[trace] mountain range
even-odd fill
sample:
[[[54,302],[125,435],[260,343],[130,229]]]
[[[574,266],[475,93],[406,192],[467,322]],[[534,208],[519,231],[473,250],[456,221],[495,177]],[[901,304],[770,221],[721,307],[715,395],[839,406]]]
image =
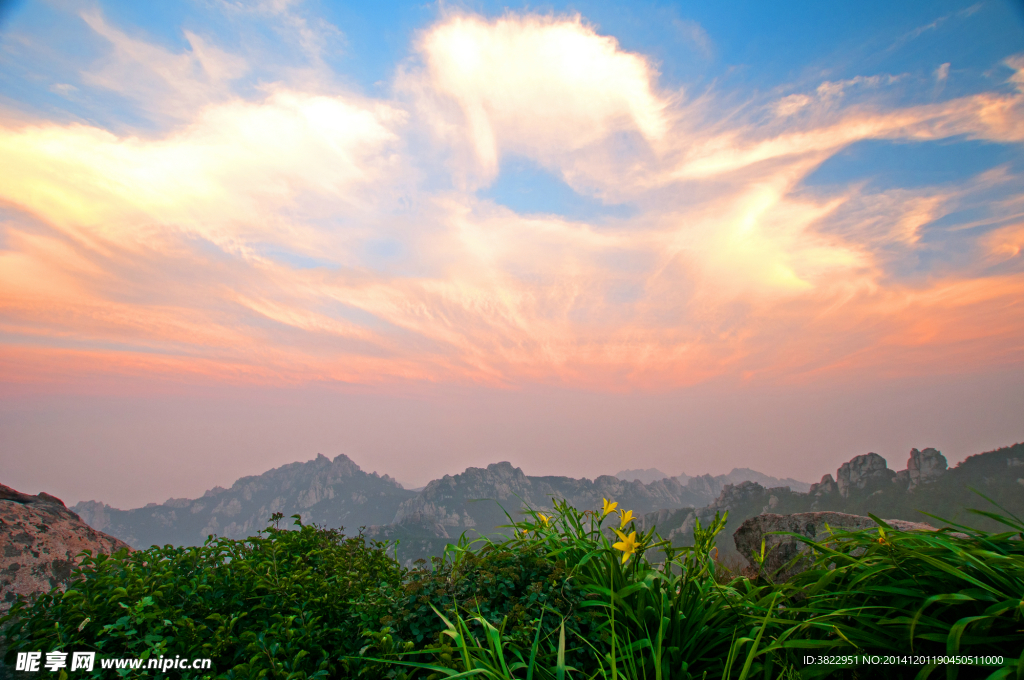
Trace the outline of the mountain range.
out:
[[[710,504],[727,484],[751,480],[805,490],[811,485],[793,480],[781,480],[750,469],[735,469],[727,475],[662,477],[647,483],[605,475],[592,480],[558,476],[529,476],[506,461],[433,480],[421,490],[407,490],[389,476],[367,473],[344,454],[331,460],[320,454],[313,460],[288,464],[259,475],[240,478],[228,490],[217,486],[196,499],[179,498],[124,511],[96,501],[79,502],[73,508],[91,527],[118,537],[137,548],[154,544],[199,545],[211,534],[241,539],[266,527],[272,514],[279,512],[288,517],[299,515],[303,522],[345,528],[351,533],[365,526],[367,535],[392,539],[402,537],[408,540],[455,539],[465,530],[474,535],[495,533],[507,520],[504,509],[518,515],[523,504],[537,508],[550,508],[553,498],[561,498],[580,508],[600,505],[602,498],[614,498],[639,514],[664,508],[701,507]]]
[[[696,520],[706,524],[718,512],[729,511],[729,533],[745,519],[765,512],[784,513],[830,510],[936,523],[921,514],[925,511],[980,526],[991,521],[965,514],[966,507],[994,509],[968,488],[972,487],[1024,517],[1024,452],[1024,443],[968,458],[955,468],[947,469],[946,459],[936,449],[912,450],[906,470],[890,471],[884,458],[873,453],[855,457],[816,484],[780,479],[747,468],[735,469],[727,475],[664,476],[645,483],[635,473],[655,474],[657,470],[625,471],[592,479],[557,476],[530,476],[506,461],[435,479],[420,491],[407,490],[387,475],[367,474],[345,455],[289,464],[259,475],[241,478],[229,489],[216,487],[197,499],[178,499],[129,510],[120,510],[92,500],[72,507],[89,525],[137,547],[159,544],[199,545],[211,534],[235,538],[247,537],[266,527],[272,514],[299,515],[303,522],[344,529],[351,535],[361,530],[369,539],[400,541],[400,556],[403,563],[438,554],[461,536],[496,535],[508,521],[506,512],[518,519],[525,507],[547,510],[555,499],[564,499],[578,508],[599,508],[602,498],[612,499],[641,517],[641,526],[657,525],[660,534],[683,546],[691,539]],[[732,549],[731,541],[718,541],[727,553]]]
[[[391,477],[365,472],[345,455],[339,455],[333,461],[320,454],[313,460],[288,464],[258,475],[240,478],[228,489],[216,486],[197,499],[173,498],[162,504],[151,504],[141,508],[120,510],[96,501],[79,502],[71,509],[94,529],[113,535],[138,548],[154,545],[201,545],[210,534],[233,538],[244,538],[266,528],[272,514],[279,512],[285,516],[300,515],[303,522],[349,529],[392,522],[402,503],[415,497],[417,493],[405,489]]]
[[[713,477],[706,475],[700,476],[709,480],[711,486],[718,486],[718,492],[727,484],[737,484],[746,481],[756,482],[766,487],[775,487],[788,486],[791,490],[804,493],[808,491],[811,484],[791,478],[780,479],[748,468],[734,468],[730,473]],[[655,468],[637,469],[620,471],[614,476],[625,481],[638,481],[648,484],[671,476]],[[682,473],[673,478],[681,484],[686,484],[695,477]]]

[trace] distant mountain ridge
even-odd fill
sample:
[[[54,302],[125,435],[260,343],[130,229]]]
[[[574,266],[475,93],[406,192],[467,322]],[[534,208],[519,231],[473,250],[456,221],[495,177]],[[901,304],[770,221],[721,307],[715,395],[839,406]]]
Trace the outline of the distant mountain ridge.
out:
[[[646,469],[633,469],[620,471],[614,476],[625,481],[639,481],[645,484],[667,478],[671,476],[656,468],[650,468]],[[683,484],[687,480],[681,480]]]
[[[171,499],[160,505],[154,504],[132,510],[120,510],[95,501],[80,502],[72,508],[84,521],[94,528],[120,538],[134,547],[147,547],[152,544],[201,545],[210,534],[233,538],[245,538],[267,527],[271,514],[280,512],[286,517],[299,514],[304,523],[315,523],[331,527],[345,527],[351,535],[361,526],[386,524],[392,521],[401,503],[417,494],[406,490],[391,477],[365,472],[345,455],[340,455],[331,460],[319,453],[314,460],[288,464],[258,475],[240,478],[228,490],[217,486],[198,499]]]
[[[802,493],[808,492],[811,487],[810,483],[788,478],[776,478],[748,468],[734,468],[729,474],[714,476],[704,475],[700,477],[708,481],[701,483],[708,488],[717,488],[716,496],[726,484],[737,484],[747,481],[752,481],[767,487],[777,487],[788,486],[791,490]],[[637,480],[647,484],[671,477],[657,468],[624,470],[616,473],[615,477],[627,481]],[[686,484],[695,477],[683,473],[673,478],[681,484]]]
[[[118,537],[136,548],[154,544],[199,545],[211,534],[240,539],[266,528],[271,514],[300,515],[303,522],[346,528],[350,534],[365,526],[370,537],[421,539],[456,539],[464,530],[473,535],[494,534],[507,520],[503,509],[519,517],[524,506],[550,509],[555,499],[565,499],[578,507],[599,506],[602,498],[613,498],[636,512],[648,512],[662,508],[701,507],[713,502],[728,481],[743,478],[778,480],[748,469],[735,470],[729,475],[658,479],[645,484],[605,475],[592,480],[558,476],[529,476],[506,461],[483,468],[468,468],[462,473],[435,480],[419,491],[407,490],[390,477],[365,472],[344,454],[331,460],[319,453],[314,460],[288,464],[258,475],[241,478],[228,489],[216,486],[197,499],[177,498],[135,509],[121,510],[96,501],[79,502],[73,509],[92,527]]]
[[[462,473],[431,481],[420,494],[404,502],[396,515],[394,524],[435,524],[453,530],[456,537],[462,530],[471,529],[482,534],[494,533],[495,528],[508,522],[502,508],[514,516],[520,515],[523,505],[538,509],[551,508],[555,499],[563,499],[580,508],[600,506],[602,498],[613,498],[630,507],[644,512],[663,507],[709,503],[713,497],[701,484],[683,485],[670,477],[647,484],[637,481],[626,481],[607,475],[592,480],[557,476],[529,476],[509,462],[500,462],[481,468],[468,468]]]
[[[497,534],[508,521],[505,512],[518,519],[527,507],[546,512],[560,498],[581,509],[597,509],[605,497],[636,513],[645,528],[656,524],[662,536],[682,545],[691,539],[696,520],[705,524],[718,512],[730,511],[727,535],[746,518],[767,512],[781,514],[825,510],[927,522],[920,510],[963,521],[966,507],[987,507],[987,503],[967,490],[973,486],[1017,514],[1024,515],[1024,443],[970,457],[952,470],[936,449],[912,450],[905,471],[888,470],[885,459],[874,453],[857,456],[814,485],[796,484],[742,467],[722,476],[667,477],[647,483],[605,475],[592,479],[555,476],[530,476],[506,461],[433,480],[419,492],[407,490],[389,477],[365,472],[345,455],[289,464],[260,475],[240,479],[229,489],[214,488],[199,499],[178,499],[131,510],[118,510],[94,501],[80,503],[73,508],[89,525],[139,547],[155,544],[200,545],[210,533],[240,539],[266,527],[272,513],[299,514],[304,522],[345,529],[351,535],[364,526],[367,538],[401,542],[398,556],[404,563],[437,554],[464,533],[471,537]],[[730,540],[719,541],[725,553],[732,550]]]

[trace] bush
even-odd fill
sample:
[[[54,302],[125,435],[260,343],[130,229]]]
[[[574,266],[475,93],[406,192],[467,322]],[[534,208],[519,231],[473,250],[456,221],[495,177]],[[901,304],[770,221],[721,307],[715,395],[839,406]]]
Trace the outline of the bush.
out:
[[[78,579],[63,594],[55,590],[31,601],[19,600],[4,619],[9,646],[5,661],[11,666],[18,651],[96,650],[101,657],[211,657],[213,669],[228,678],[286,677],[293,678],[337,677],[344,669],[339,666],[339,654],[358,652],[362,630],[374,626],[388,608],[383,593],[400,585],[403,572],[380,545],[368,544],[361,536],[346,538],[338,531],[300,525],[296,532],[270,527],[266,534],[243,540],[209,539],[203,547],[155,547],[127,554],[87,556],[77,571]],[[182,677],[203,677],[199,671],[186,671]],[[102,677],[98,663],[91,675],[75,677]]]
[[[182,671],[182,678],[354,678],[402,680],[483,675],[482,680],[596,678],[661,680],[698,678],[927,677],[937,675],[999,678],[1024,677],[1024,523],[986,513],[1012,530],[1000,533],[899,532],[891,529],[838,533],[810,547],[817,553],[813,567],[786,583],[721,573],[713,543],[728,517],[716,517],[710,527],[696,526],[693,547],[673,548],[652,530],[638,533],[631,514],[606,501],[602,511],[580,511],[560,502],[551,515],[530,511],[526,520],[511,523],[512,539],[458,543],[441,558],[406,571],[387,555],[386,546],[310,525],[287,531],[271,526],[264,535],[242,540],[212,539],[200,548],[155,547],[137,552],[85,558],[69,590],[18,601],[0,624],[9,640],[8,664],[22,651],[94,650],[104,657],[211,657],[214,672]],[[998,666],[984,667],[929,661],[886,667],[804,665],[804,655],[895,654],[1002,657]],[[158,673],[142,669],[132,676],[151,677]],[[664,555],[664,562],[651,563],[649,554]]]

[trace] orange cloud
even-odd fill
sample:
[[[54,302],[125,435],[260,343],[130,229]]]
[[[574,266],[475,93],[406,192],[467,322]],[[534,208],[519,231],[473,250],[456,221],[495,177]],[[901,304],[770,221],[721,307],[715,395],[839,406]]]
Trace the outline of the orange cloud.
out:
[[[93,17],[90,26],[119,46],[118,74],[170,63],[166,91],[185,88],[195,96],[178,126],[145,137],[79,124],[0,122],[0,200],[11,207],[0,257],[0,370],[10,384],[54,384],[130,374],[171,380],[282,383],[330,381],[371,384],[417,381],[508,385],[554,383],[608,390],[671,388],[725,375],[806,380],[870,374],[967,370],[1020,363],[1022,279],[1016,268],[1022,246],[1020,181],[1003,167],[956,186],[816,191],[803,186],[809,174],[847,145],[866,139],[921,140],[961,136],[1015,144],[1024,139],[1023,94],[984,93],[936,104],[895,108],[876,101],[845,106],[839,92],[856,84],[884,88],[886,78],[870,76],[782,98],[766,121],[708,112],[720,105],[710,96],[694,103],[658,90],[654,66],[576,18],[510,14],[495,21],[454,13],[423,33],[417,45],[420,62],[397,75],[399,99],[381,100],[278,83],[249,100],[201,85],[227,82],[243,68],[232,56],[196,38],[186,56],[152,50]],[[561,174],[574,188],[606,199],[633,201],[636,216],[589,223],[553,215],[523,215],[475,196],[474,189],[492,181],[505,154],[522,154]],[[898,265],[926,252],[925,236],[939,218],[983,202],[988,210],[974,237],[964,230],[960,259],[944,268],[900,275]],[[453,189],[425,181],[423,168],[451,173]],[[95,83],[115,86],[110,64],[93,70]]]

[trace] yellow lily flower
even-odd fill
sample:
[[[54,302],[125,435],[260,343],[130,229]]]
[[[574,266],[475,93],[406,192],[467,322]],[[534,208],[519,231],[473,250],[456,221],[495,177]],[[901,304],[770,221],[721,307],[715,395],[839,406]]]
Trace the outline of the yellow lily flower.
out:
[[[627,536],[622,532],[618,530],[613,530],[619,537],[621,541],[614,544],[612,547],[623,552],[622,563],[624,565],[636,551],[639,546],[636,540],[636,531],[632,532]]]
[[[629,522],[635,518],[631,510],[625,511],[620,511],[620,529],[625,527]]]
[[[618,503],[616,502],[611,502],[606,499],[603,499],[602,517],[604,517],[617,509]]]
[[[537,514],[538,520],[545,526],[543,527],[548,527],[549,525],[549,519],[546,515],[539,513]]]

